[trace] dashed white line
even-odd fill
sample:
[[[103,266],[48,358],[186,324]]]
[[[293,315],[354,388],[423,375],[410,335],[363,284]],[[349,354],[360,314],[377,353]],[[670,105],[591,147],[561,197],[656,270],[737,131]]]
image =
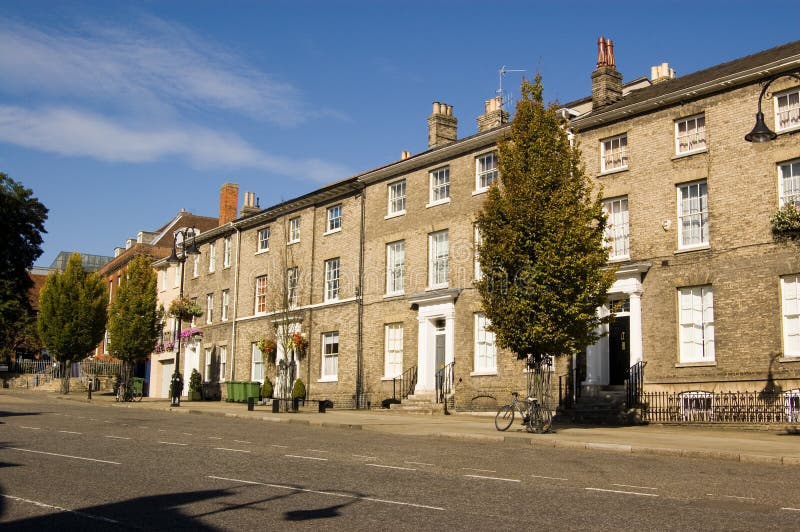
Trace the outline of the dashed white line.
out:
[[[375,457],[373,456],[371,456],[354,454],[351,456],[358,458],[360,458],[370,460],[375,459]]]
[[[222,440],[224,438],[220,437],[208,437],[208,439],[218,440]]]
[[[793,511],[797,511],[800,512],[800,508],[784,507],[782,507],[781,510]]]
[[[233,482],[237,482],[250,485],[255,485],[300,492],[317,494],[343,498],[353,499],[397,505],[441,511],[445,508],[426,505],[397,501],[352,495],[330,492],[308,489],[282,485],[264,483],[214,476],[208,476],[208,478]]]
[[[167,430],[165,429],[158,429],[159,432],[167,432]]]
[[[233,440],[234,442],[247,444],[251,444],[253,443],[249,441],[239,440]]]
[[[57,431],[60,433],[71,434],[80,435],[83,433],[72,431],[61,430]]]
[[[129,437],[123,437],[111,435],[107,435],[104,437],[114,439],[128,440],[132,439]]]
[[[327,458],[313,457],[298,455],[290,455],[286,454],[288,455],[284,455],[285,457],[303,459],[322,461],[327,461],[328,459]]]
[[[90,519],[116,524],[119,524],[119,521],[104,517],[86,513],[40,502],[4,494],[0,494],[0,497],[4,497],[13,500],[26,503],[45,508],[73,514]]]
[[[314,452],[324,453],[328,453],[330,451],[325,450],[311,449],[306,449],[307,451]]]
[[[495,477],[476,475],[464,475],[465,477],[470,478],[492,480],[510,482],[518,482],[516,483],[522,482],[518,479],[513,479],[507,478]]]
[[[144,426],[140,426],[137,428],[142,429],[147,429],[150,427]]]
[[[404,463],[412,465],[432,466],[434,466],[437,464],[426,463],[410,461],[404,461]]]
[[[411,468],[396,466],[385,465],[372,463],[367,463],[366,466],[367,466],[390,469],[402,470],[411,471],[416,471],[416,469],[415,468]]]
[[[611,493],[624,494],[641,496],[652,497],[657,497],[660,495],[649,493],[633,492],[629,491],[615,490],[596,488],[585,487],[584,490],[593,491]]]
[[[91,458],[76,456],[34,450],[11,447],[4,447],[5,449],[9,449],[24,452],[54,456],[69,458],[95,462],[112,464],[117,465],[121,465],[121,463],[117,462]]]
[[[531,475],[531,477],[552,480],[556,480],[565,481],[569,480],[567,478],[557,477],[544,476],[536,475]]]
[[[41,430],[40,427],[24,426],[20,426],[20,428],[24,429],[35,430]]]
[[[192,434],[190,433],[182,433],[183,435],[192,436]]]
[[[252,451],[248,450],[246,450],[227,448],[215,448],[215,450],[217,450],[233,452],[249,453]]]
[[[460,469],[465,470],[487,473],[496,473],[496,470],[489,470],[473,468],[463,467]]]
[[[613,486],[622,487],[632,488],[639,489],[657,490],[660,488],[654,487],[638,486],[634,485],[620,484],[612,483]]]
[[[289,446],[283,445],[271,444],[271,447],[282,448],[289,448]]]
[[[181,446],[188,446],[188,444],[186,443],[180,443],[172,442],[160,441],[157,443],[162,444],[172,445]]]

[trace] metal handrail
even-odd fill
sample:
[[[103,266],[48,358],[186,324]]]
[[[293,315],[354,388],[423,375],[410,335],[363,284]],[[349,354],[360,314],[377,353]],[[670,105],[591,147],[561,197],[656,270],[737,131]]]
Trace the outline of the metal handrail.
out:
[[[447,365],[443,365],[436,373],[436,403],[444,403],[452,391],[453,385],[455,360]]]
[[[399,388],[400,395],[399,399],[401,400],[406,398],[414,392],[417,380],[417,366],[412,366],[406,370],[400,375],[392,379],[393,383],[393,399],[398,399],[397,394]]]

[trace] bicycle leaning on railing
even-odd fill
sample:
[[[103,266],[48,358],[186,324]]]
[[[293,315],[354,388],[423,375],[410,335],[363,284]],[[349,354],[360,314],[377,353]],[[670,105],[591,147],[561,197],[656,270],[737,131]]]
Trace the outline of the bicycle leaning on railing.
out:
[[[127,384],[123,379],[119,384],[115,398],[117,402],[130,402],[134,401],[138,402],[142,400],[143,394],[142,386],[136,381],[130,381]]]
[[[505,431],[514,423],[515,413],[518,413],[522,419],[522,423],[528,431],[540,434],[549,431],[552,425],[552,414],[549,408],[545,405],[539,404],[536,398],[530,396],[527,400],[519,399],[519,392],[510,392],[513,397],[512,402],[499,408],[495,418],[495,426],[498,431]]]

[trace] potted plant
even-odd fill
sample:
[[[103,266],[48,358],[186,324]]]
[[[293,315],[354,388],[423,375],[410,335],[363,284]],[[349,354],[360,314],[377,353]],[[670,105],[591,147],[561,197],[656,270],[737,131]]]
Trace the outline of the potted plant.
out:
[[[186,297],[178,298],[172,301],[169,308],[169,315],[178,318],[183,321],[190,321],[194,318],[203,316],[203,312],[197,303]]]
[[[260,339],[256,342],[256,347],[260,350],[266,361],[272,364],[275,364],[275,362],[277,351],[277,345],[274,339],[264,337]]]
[[[800,211],[794,203],[788,203],[782,207],[770,217],[773,235],[777,238],[781,238],[796,239],[800,238]]]
[[[292,388],[291,393],[293,408],[296,412],[301,404],[304,404],[304,400],[306,396],[306,388],[302,380],[300,378],[296,379]]]
[[[264,384],[263,382],[260,393],[263,404],[268,400],[273,398],[274,389],[273,384],[268,377],[265,376]]]
[[[189,389],[189,400],[194,401],[200,401],[202,397],[201,390],[202,383],[201,382],[201,377],[197,369],[193,369],[190,376]]]

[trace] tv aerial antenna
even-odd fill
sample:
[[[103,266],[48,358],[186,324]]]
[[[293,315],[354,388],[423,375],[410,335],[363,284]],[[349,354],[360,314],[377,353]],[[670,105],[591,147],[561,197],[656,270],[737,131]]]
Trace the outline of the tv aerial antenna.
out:
[[[499,82],[498,89],[496,92],[499,97],[500,95],[501,106],[501,110],[505,108],[507,103],[510,106],[513,102],[513,95],[509,92],[503,92],[503,79],[507,73],[515,72],[524,73],[526,70],[516,69],[508,69],[504,64],[499,70]]]

